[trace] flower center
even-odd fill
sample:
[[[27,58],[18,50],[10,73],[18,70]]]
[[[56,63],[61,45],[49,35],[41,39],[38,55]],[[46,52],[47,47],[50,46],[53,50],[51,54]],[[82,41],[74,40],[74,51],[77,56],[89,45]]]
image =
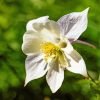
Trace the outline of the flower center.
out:
[[[42,43],[41,46],[41,50],[45,55],[46,57],[55,56],[59,53],[58,52],[62,51],[61,50],[60,47],[57,46],[50,42],[45,42],[47,43]]]
[[[46,43],[42,43],[41,46],[41,50],[42,52],[45,56],[45,60],[48,61],[50,57],[51,58],[57,57],[59,59],[59,63],[64,66],[68,65],[67,60],[63,51],[62,49],[61,51],[61,47],[54,44],[50,42],[44,42]]]

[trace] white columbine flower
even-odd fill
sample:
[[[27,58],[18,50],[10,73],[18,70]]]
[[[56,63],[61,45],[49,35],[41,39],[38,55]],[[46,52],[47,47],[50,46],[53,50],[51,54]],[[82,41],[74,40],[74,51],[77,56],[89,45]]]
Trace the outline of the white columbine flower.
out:
[[[23,37],[22,51],[27,55],[26,61],[25,62],[26,74],[25,85],[30,81],[41,77],[45,75],[46,73],[46,78],[47,82],[50,87],[50,88],[53,93],[57,91],[61,86],[64,79],[64,70],[66,70],[71,71],[71,72],[80,74],[86,77],[88,77],[85,63],[81,55],[75,50],[74,49],[70,41],[74,41],[78,39],[81,34],[86,30],[87,26],[87,17],[88,9],[90,8],[88,8],[81,12],[74,12],[66,15],[62,17],[56,22],[48,19],[48,16],[44,16],[37,19],[34,19],[28,22],[26,26],[26,31]]]

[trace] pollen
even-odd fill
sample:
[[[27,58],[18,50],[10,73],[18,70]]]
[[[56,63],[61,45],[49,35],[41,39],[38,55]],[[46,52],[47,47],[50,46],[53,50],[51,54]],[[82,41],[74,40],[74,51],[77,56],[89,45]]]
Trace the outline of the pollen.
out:
[[[55,56],[59,53],[57,52],[60,52],[60,47],[57,46],[50,42],[45,42],[47,43],[42,43],[41,46],[41,50],[45,55],[46,57]]]
[[[59,46],[54,44],[50,42],[44,42],[46,43],[42,43],[41,46],[41,50],[42,52],[45,56],[45,60],[48,61],[49,59],[50,58],[57,57],[59,61],[59,65],[60,64],[63,66],[67,66],[68,64],[67,60],[64,54],[64,53]]]

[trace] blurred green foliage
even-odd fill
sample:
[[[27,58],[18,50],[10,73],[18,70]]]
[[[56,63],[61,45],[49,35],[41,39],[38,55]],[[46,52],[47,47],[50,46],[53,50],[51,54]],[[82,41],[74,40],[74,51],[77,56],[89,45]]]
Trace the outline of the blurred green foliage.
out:
[[[0,0],[0,100],[100,100],[100,7],[100,0]],[[45,77],[35,80],[31,82],[25,87],[24,88],[25,71],[24,62],[26,57],[22,52],[21,50],[22,38],[25,31],[26,24],[29,20],[40,17],[41,16],[49,15],[51,19],[56,21],[62,16],[68,13],[76,11],[81,11],[88,7],[90,7],[88,20],[89,20],[88,28],[80,38],[80,39],[88,42],[93,44],[98,48],[94,49],[93,48],[80,44],[74,44],[75,49],[82,55],[86,62],[87,68],[90,75],[96,83],[98,85],[96,85],[90,80],[84,79],[81,75],[77,75],[67,71],[65,71],[65,79],[62,86],[58,91],[57,93],[53,94],[51,92],[46,82]]]

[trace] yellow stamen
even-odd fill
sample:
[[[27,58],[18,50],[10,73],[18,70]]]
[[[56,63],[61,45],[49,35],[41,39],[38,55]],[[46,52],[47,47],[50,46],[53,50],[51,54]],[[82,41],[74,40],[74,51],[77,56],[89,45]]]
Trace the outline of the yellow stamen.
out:
[[[41,44],[41,50],[43,54],[44,52],[46,62],[49,58],[55,57],[58,57],[59,61],[60,64],[64,66],[68,65],[67,60],[65,56],[63,51],[62,51],[60,47],[50,42],[46,42]]]
[[[46,54],[48,56],[52,55],[56,55],[56,52],[59,51],[59,47],[58,47],[53,44],[49,42],[48,42],[41,44],[41,48],[42,52]]]

